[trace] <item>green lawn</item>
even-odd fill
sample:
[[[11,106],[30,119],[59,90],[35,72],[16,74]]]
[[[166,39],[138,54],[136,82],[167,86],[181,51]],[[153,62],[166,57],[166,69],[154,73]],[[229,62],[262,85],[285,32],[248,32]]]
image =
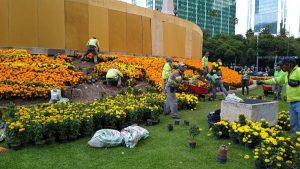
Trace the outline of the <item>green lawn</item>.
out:
[[[55,144],[41,148],[37,148],[33,146],[27,147],[17,151],[11,151],[5,154],[0,154],[0,168],[10,168],[17,169],[34,168],[38,169],[49,168],[94,168],[117,169],[141,169],[145,168],[152,169],[158,168],[165,169],[172,169],[176,168],[181,169],[216,169],[220,168],[235,169],[241,168],[246,169],[250,169],[254,168],[254,159],[244,160],[243,158],[245,154],[252,155],[252,151],[240,145],[229,145],[230,140],[217,140],[207,136],[208,131],[207,118],[207,113],[220,107],[220,100],[213,102],[200,102],[197,107],[197,110],[191,111],[181,111],[180,114],[182,118],[181,125],[175,126],[172,132],[167,132],[167,124],[175,121],[168,116],[162,116],[160,125],[153,126],[144,126],[150,133],[150,137],[139,142],[135,148],[131,149],[123,147],[109,148],[90,148],[87,144],[88,138],[83,138],[73,142],[61,144]],[[196,149],[190,149],[187,145],[189,137],[188,128],[182,125],[184,119],[190,120],[191,124],[197,124],[203,129],[202,133],[197,137],[197,145]],[[227,164],[219,164],[216,160],[216,153],[218,148],[222,144],[226,144],[229,148]],[[260,95],[262,92],[260,88],[250,91],[250,95]],[[284,102],[280,102],[280,110],[288,110],[288,104]],[[4,146],[3,142],[0,146]],[[271,97],[266,99],[272,99]]]

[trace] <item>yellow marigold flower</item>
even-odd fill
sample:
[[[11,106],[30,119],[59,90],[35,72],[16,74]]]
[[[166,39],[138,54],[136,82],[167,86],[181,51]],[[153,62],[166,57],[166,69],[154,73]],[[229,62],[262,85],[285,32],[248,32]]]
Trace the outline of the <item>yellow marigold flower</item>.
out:
[[[288,160],[285,162],[288,164],[292,164],[292,161]]]
[[[282,157],[278,156],[275,158],[280,161],[282,160]]]
[[[296,141],[300,142],[300,137],[296,139],[298,140]]]
[[[254,155],[254,159],[258,159],[260,157],[256,155],[255,157]]]
[[[281,167],[281,164],[279,163],[276,164],[277,167]]]
[[[296,135],[300,136],[300,131],[299,131],[295,133],[297,134]]]
[[[249,155],[245,155],[244,158],[246,160],[248,160],[250,158]]]

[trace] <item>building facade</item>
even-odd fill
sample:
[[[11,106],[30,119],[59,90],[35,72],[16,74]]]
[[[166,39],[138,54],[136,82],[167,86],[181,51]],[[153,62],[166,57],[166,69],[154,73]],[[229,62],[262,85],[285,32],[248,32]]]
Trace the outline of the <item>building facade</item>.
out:
[[[237,22],[235,15],[236,13],[236,5],[235,0],[173,0],[174,6],[175,11],[177,12],[177,16],[195,23],[203,29],[208,30],[213,36],[221,33],[230,34],[235,34],[235,25]],[[162,8],[163,0],[147,0],[147,8],[151,8],[154,10],[161,10]]]
[[[300,33],[300,0],[237,0],[237,16],[240,22],[236,27],[236,34],[245,34],[246,31],[250,29],[254,30],[255,33],[257,33],[267,26],[270,26],[272,34],[277,35],[284,29],[287,33],[288,37],[289,36],[299,37]]]

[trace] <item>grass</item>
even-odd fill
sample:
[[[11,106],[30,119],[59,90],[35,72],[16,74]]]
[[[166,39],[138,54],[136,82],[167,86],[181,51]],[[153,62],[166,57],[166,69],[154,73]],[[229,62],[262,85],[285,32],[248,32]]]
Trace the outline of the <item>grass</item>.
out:
[[[229,169],[237,168],[250,169],[254,168],[254,162],[253,158],[246,160],[242,159],[246,153],[252,157],[252,150],[239,145],[228,144],[231,140],[217,140],[211,137],[207,136],[208,131],[207,116],[208,113],[220,107],[220,101],[210,102],[200,102],[197,106],[197,110],[191,111],[181,111],[180,116],[182,117],[180,126],[174,126],[174,130],[170,132],[167,131],[167,124],[175,121],[168,116],[161,116],[161,124],[154,126],[144,126],[150,133],[150,137],[139,142],[135,148],[131,149],[123,147],[107,148],[90,148],[87,144],[89,138],[83,138],[76,141],[62,144],[56,144],[40,148],[30,146],[17,151],[11,151],[5,154],[0,154],[0,168],[11,168],[16,169],[37,168],[39,169],[58,168],[62,169],[67,168],[94,168],[117,169],[180,169],[186,168],[189,169],[199,168],[204,169],[216,169],[220,168]],[[196,137],[197,145],[196,149],[192,149],[188,148],[188,144],[189,136],[188,127],[183,126],[183,120],[189,120],[191,124],[196,124],[204,130]],[[228,162],[225,164],[219,164],[216,160],[217,149],[223,144],[227,145],[229,149],[228,154]],[[260,95],[262,91],[260,88],[250,91],[250,95]],[[279,106],[280,110],[287,110],[288,103],[280,102]],[[0,146],[6,146],[3,142]],[[271,97],[266,99],[272,99]]]

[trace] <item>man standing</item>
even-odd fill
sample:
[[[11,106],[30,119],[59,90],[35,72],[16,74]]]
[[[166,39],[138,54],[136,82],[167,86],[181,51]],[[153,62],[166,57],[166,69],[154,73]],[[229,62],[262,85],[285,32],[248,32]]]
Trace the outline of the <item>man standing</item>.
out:
[[[202,58],[202,65],[203,69],[207,74],[209,71],[208,64],[208,60],[209,52],[206,52],[204,56]]]
[[[247,66],[243,66],[245,67],[241,70],[242,78],[241,76],[242,90],[242,95],[244,95],[244,89],[246,86],[246,92],[248,96],[249,94],[249,84],[250,78],[249,73],[251,73],[251,71]]]
[[[274,100],[278,100],[276,99],[280,100],[281,99],[281,95],[282,85],[279,85],[277,82],[274,86],[273,84],[274,98]],[[276,69],[274,73],[274,78],[277,78],[283,75],[284,73],[281,69],[281,67],[280,66],[276,66]]]
[[[98,41],[96,37],[92,37],[92,38],[88,40],[87,45],[87,50],[83,55],[81,59],[82,60],[90,53],[94,54],[93,55],[93,59],[95,64],[98,63],[98,53],[100,49],[99,41]]]
[[[287,83],[286,86],[287,100],[290,104],[290,109],[289,107],[290,115],[290,119],[291,133],[295,133],[300,131],[300,69],[296,63],[295,59],[291,57],[286,57],[288,58],[285,58],[277,64],[282,67],[282,71],[287,72],[281,76],[277,77],[273,77],[272,79],[261,81],[257,81],[257,85],[264,84],[269,84],[273,85],[277,83],[281,85]]]
[[[121,79],[123,76],[123,75],[119,70],[114,67],[114,68],[108,70],[107,74],[106,75],[106,80],[108,85],[120,87],[121,85]]]
[[[162,75],[163,83],[162,90],[165,91],[165,88],[167,81],[172,69],[172,64],[173,60],[171,58],[167,58],[166,61],[166,62],[163,68]]]
[[[176,95],[176,91],[181,83],[183,82],[184,71],[186,70],[186,67],[184,63],[180,62],[177,65],[177,69],[172,72],[169,77],[165,88],[167,95],[166,101],[164,107],[164,114],[167,115],[171,110],[171,114],[172,118],[177,119],[181,118],[178,115],[178,105]]]

